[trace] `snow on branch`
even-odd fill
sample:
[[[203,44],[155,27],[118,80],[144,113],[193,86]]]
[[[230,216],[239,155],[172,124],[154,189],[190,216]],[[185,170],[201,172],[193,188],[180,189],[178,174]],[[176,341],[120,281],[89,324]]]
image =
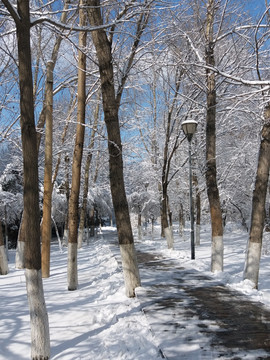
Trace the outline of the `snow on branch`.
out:
[[[103,30],[111,28],[115,28],[117,24],[118,25],[123,23],[128,22],[137,15],[141,14],[142,10],[140,8],[137,10],[129,13],[123,18],[117,18],[106,24],[99,25],[97,26],[87,26],[83,27],[79,26],[69,26],[65,24],[64,24],[60,21],[55,20],[48,16],[43,14],[36,19],[33,16],[31,19],[31,26],[34,26],[38,24],[46,22],[54,26],[63,30],[82,32],[80,31],[90,32],[98,30]]]
[[[2,0],[2,1],[4,5],[8,11],[9,15],[10,14],[14,20],[16,24],[19,24],[20,22],[20,17],[17,11],[13,5],[8,1],[10,0]]]
[[[236,75],[229,74],[220,70],[216,67],[211,66],[204,64],[194,63],[190,65],[192,65],[210,70],[211,71],[212,71],[218,75],[220,75],[225,78],[229,79],[237,83],[249,86],[264,86],[268,87],[265,89],[269,89],[270,87],[270,79],[266,80],[250,80],[235,76]]]
[[[256,31],[259,29],[257,28],[264,29],[268,29],[269,27],[269,25],[263,24],[257,25],[259,24],[248,24],[250,25],[245,25],[234,27],[236,28],[231,29],[227,32],[226,32],[218,37],[216,40],[216,42],[221,40],[229,36],[229,35],[238,34],[242,31],[250,30],[254,30]]]
[[[40,13],[31,11],[31,20],[30,18],[31,27],[43,23],[47,23],[59,29],[59,28],[63,30],[80,32],[82,31],[86,32],[90,32],[103,29],[114,28],[116,27],[116,25],[128,22],[137,15],[141,14],[142,10],[140,8],[137,10],[129,13],[123,18],[116,19],[110,22],[111,23],[104,24],[97,26],[91,27],[93,26],[87,26],[83,27],[79,26],[73,26],[68,25],[56,20],[51,17],[52,13],[50,12],[44,14],[44,12]],[[13,6],[9,0],[3,0],[3,3],[7,10],[7,13],[1,9],[6,15],[10,14],[16,24],[20,25],[20,17],[15,6]],[[75,9],[70,9],[73,10]]]

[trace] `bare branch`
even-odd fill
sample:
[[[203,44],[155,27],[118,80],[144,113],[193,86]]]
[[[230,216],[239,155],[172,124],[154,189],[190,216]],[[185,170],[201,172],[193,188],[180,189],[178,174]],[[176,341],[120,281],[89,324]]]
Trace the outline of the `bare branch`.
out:
[[[12,17],[14,20],[16,24],[16,25],[20,24],[20,17],[17,11],[9,1],[10,0],[2,0],[2,1],[9,13]]]

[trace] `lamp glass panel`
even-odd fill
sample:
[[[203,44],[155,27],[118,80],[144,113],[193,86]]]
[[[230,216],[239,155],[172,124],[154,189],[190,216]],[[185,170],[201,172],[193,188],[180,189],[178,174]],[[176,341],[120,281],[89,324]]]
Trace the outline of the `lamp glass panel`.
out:
[[[197,126],[198,125],[194,122],[190,122],[190,123],[187,122],[182,124],[182,128],[186,136],[187,135],[193,135],[195,133]]]

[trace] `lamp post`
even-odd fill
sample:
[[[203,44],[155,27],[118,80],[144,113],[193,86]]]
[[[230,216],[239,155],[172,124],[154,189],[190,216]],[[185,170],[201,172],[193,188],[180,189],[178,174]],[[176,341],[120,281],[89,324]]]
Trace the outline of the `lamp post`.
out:
[[[190,226],[191,246],[191,259],[195,259],[195,253],[194,234],[194,213],[193,209],[192,192],[192,173],[191,152],[191,142],[193,135],[196,131],[197,126],[197,122],[193,120],[187,120],[182,123],[182,129],[187,138],[189,142],[189,183],[190,211]]]

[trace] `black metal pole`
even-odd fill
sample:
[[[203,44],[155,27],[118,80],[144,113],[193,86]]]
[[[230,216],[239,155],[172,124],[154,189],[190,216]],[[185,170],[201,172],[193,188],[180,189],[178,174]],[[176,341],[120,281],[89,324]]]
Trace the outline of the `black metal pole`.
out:
[[[191,259],[195,259],[195,253],[194,234],[194,217],[193,204],[192,185],[192,171],[191,152],[191,138],[187,140],[189,140],[189,183],[190,191],[189,195],[190,199],[190,228],[191,246]]]

